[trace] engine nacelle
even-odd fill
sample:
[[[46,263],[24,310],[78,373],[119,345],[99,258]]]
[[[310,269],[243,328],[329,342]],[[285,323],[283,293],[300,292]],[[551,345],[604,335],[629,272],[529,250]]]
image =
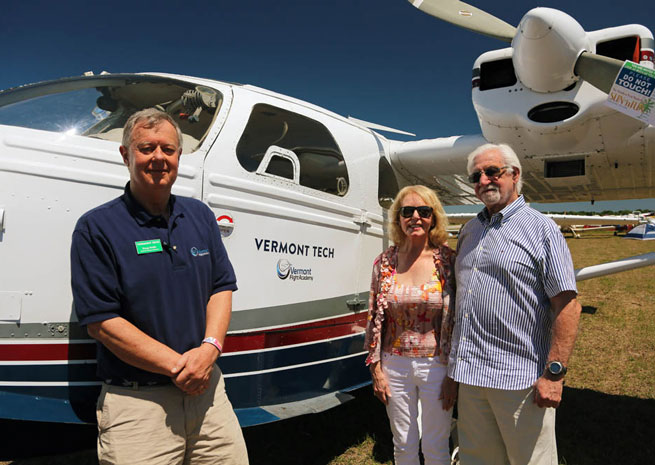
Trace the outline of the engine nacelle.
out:
[[[529,11],[522,19],[512,42],[513,54],[513,66],[520,81],[527,87],[536,92],[555,92],[565,89],[578,79],[574,72],[574,67],[578,57],[584,51],[589,49],[589,42],[587,34],[579,23],[568,15],[558,10],[547,8],[536,8]]]

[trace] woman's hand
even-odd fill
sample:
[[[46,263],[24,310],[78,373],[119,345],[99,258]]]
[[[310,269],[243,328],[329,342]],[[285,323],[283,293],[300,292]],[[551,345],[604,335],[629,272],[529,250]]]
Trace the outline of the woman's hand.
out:
[[[374,394],[380,401],[386,405],[388,404],[388,400],[391,396],[391,392],[389,387],[387,381],[386,377],[382,369],[379,361],[370,364],[370,368],[372,379],[373,388]]]
[[[445,376],[441,388],[441,394],[439,398],[442,402],[442,408],[445,410],[450,410],[454,406],[457,396],[457,392],[458,384],[453,379],[448,376]]]

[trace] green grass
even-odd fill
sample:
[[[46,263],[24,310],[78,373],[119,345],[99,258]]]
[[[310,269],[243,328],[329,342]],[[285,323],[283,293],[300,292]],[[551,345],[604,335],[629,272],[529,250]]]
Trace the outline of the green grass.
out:
[[[586,281],[579,283],[579,299],[583,307],[578,337],[571,360],[563,402],[557,413],[557,432],[560,463],[570,465],[625,464],[652,464],[655,451],[652,438],[655,421],[655,266]],[[360,465],[393,464],[391,437],[384,407],[373,396],[369,387],[354,392],[355,400],[323,413],[304,416],[285,421],[246,429],[245,434],[252,465]],[[568,240],[576,268],[655,251],[655,241],[646,242],[621,239],[606,232],[595,232],[578,239]],[[87,450],[71,455],[43,458],[13,460],[12,465],[37,465],[63,463],[74,465],[96,464],[92,442]],[[36,434],[36,441],[45,441],[43,435]]]
[[[572,356],[563,405],[558,410],[557,433],[560,456],[568,464],[651,464],[655,453],[652,440],[655,407],[655,267],[650,267],[585,281],[579,283],[579,299],[583,308],[575,349]],[[626,240],[601,232],[568,241],[576,267],[584,266],[655,251],[655,242]]]

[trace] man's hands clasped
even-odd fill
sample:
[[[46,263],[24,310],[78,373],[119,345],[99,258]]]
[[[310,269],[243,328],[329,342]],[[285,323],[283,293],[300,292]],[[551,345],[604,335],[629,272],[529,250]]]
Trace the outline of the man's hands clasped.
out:
[[[171,377],[175,385],[184,392],[189,395],[198,395],[202,394],[208,389],[213,368],[218,355],[216,348],[209,344],[201,344],[201,346],[192,349],[182,354],[171,371]]]

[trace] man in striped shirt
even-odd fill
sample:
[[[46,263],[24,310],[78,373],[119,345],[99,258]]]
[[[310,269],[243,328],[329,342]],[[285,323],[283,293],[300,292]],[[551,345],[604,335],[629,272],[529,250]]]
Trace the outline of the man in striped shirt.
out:
[[[562,235],[554,222],[527,205],[521,195],[521,165],[510,146],[486,144],[469,154],[467,169],[477,197],[485,204],[485,209],[463,227],[459,236],[456,266],[457,288],[457,313],[449,364],[449,377],[459,384],[458,397],[460,458],[462,465],[489,464],[557,464],[555,433],[555,409],[560,403],[566,366],[574,344],[581,307],[576,299],[577,291],[570,252]],[[454,382],[444,387],[444,396],[455,396]]]

